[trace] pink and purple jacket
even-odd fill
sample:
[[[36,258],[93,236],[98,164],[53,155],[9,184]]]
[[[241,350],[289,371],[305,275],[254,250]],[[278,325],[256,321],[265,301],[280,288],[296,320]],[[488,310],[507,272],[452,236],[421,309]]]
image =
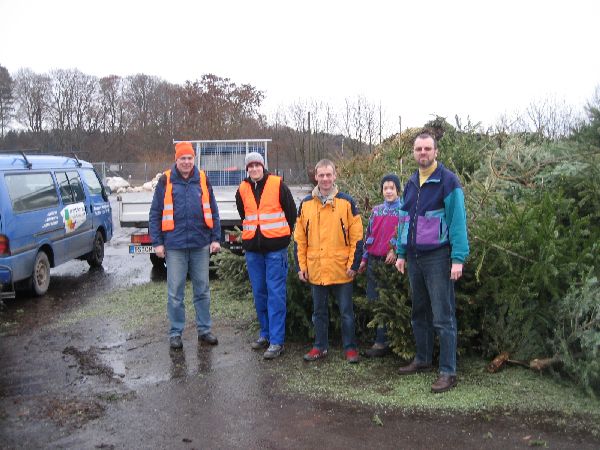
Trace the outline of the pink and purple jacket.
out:
[[[385,257],[390,249],[395,249],[400,214],[402,203],[400,197],[392,202],[383,201],[385,202],[374,207],[370,217],[365,236],[364,249],[362,259],[364,261],[368,260],[369,255],[380,257]]]

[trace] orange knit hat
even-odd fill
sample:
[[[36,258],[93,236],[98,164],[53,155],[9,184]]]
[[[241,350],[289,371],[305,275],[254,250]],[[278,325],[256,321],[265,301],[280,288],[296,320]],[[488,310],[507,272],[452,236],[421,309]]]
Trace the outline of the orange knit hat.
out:
[[[178,142],[175,146],[175,160],[179,159],[182,156],[186,155],[190,155],[195,158],[195,153],[192,144],[189,142]]]

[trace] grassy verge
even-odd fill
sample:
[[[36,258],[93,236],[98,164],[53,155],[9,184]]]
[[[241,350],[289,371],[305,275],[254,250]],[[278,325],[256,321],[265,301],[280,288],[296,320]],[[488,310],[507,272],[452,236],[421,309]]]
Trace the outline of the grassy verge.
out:
[[[63,316],[53,327],[61,327],[90,318],[101,317],[108,317],[120,320],[124,327],[130,331],[147,326],[149,322],[153,323],[166,320],[166,307],[167,289],[166,282],[151,282],[119,290],[90,302],[87,306]],[[236,296],[225,281],[217,280],[211,280],[211,313],[214,320],[226,319],[238,323],[249,323],[254,316],[254,308],[251,297],[246,295]],[[186,284],[185,301],[187,310],[194,309],[191,303],[192,289],[190,281]]]
[[[589,432],[596,437],[600,437],[600,400],[588,397],[579,389],[544,375],[519,367],[509,367],[495,374],[488,374],[484,369],[488,361],[475,358],[462,359],[459,364],[459,387],[443,394],[432,394],[429,389],[436,376],[435,372],[400,377],[396,372],[401,360],[391,356],[380,359],[362,359],[358,365],[351,365],[346,362],[339,348],[332,348],[326,359],[306,364],[302,359],[302,353],[308,349],[293,345],[288,347],[288,352],[284,361],[272,368],[284,389],[290,393],[308,397],[354,403],[381,409],[399,410],[411,414],[454,414],[477,415],[491,419],[495,415],[509,416],[513,414],[533,422],[542,423],[565,430]]]

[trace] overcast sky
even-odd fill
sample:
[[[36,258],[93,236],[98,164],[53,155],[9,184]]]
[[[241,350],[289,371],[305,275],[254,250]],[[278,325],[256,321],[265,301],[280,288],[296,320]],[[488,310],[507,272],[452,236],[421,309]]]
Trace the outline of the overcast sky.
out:
[[[19,68],[29,68],[39,73],[74,68],[99,77],[111,74],[125,76],[143,72],[176,83],[197,79],[209,72],[241,84],[248,83],[266,93],[263,112],[270,116],[277,108],[299,100],[320,99],[341,109],[345,98],[365,97],[370,103],[381,104],[389,123],[396,125],[401,114],[403,126],[421,126],[435,114],[444,116],[453,122],[454,114],[490,125],[503,113],[510,115],[525,108],[531,102],[550,97],[580,107],[591,97],[600,80],[600,0],[584,0],[372,1],[336,0],[305,1],[237,0],[221,1],[135,0],[0,0],[0,63],[14,75]]]

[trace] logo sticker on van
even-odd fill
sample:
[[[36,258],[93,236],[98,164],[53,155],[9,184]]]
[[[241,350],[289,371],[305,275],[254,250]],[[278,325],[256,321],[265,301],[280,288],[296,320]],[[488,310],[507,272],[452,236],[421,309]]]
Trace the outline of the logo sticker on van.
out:
[[[86,212],[84,203],[80,202],[67,206],[61,210],[61,215],[64,221],[66,234],[72,232],[81,226],[85,222],[86,218]]]

